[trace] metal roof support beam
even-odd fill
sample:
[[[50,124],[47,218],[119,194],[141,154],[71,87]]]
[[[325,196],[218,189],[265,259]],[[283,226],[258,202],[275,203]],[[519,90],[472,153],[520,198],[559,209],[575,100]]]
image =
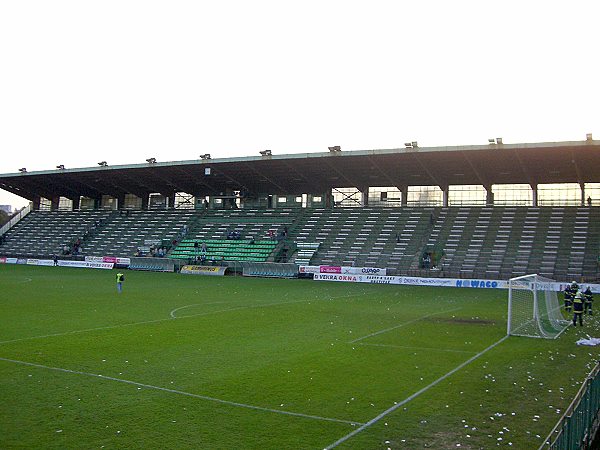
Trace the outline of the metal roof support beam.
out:
[[[396,188],[401,189],[397,186],[398,182],[391,178],[388,173],[381,168],[372,157],[369,156],[369,162],[381,173],[391,186],[398,187]]]
[[[414,156],[413,157],[414,159],[421,168],[429,177],[433,183],[433,185],[439,186],[442,190],[444,190],[444,186],[442,182],[437,179],[433,174],[420,160],[417,153],[409,153]]]
[[[287,163],[289,162],[284,161],[284,165],[291,171],[293,172],[298,176],[302,178],[305,182],[309,182],[309,179],[301,172],[297,170],[294,166],[294,165]]]
[[[126,173],[128,172],[123,172],[120,176],[127,180],[130,180],[128,184],[132,184],[146,189],[145,191],[140,191],[137,189],[129,187],[125,188],[128,194],[132,194],[138,196],[136,197],[141,197],[145,193],[154,192],[155,186],[154,188],[146,183],[142,180],[138,178],[133,179]]]
[[[470,167],[478,180],[480,184],[484,186],[489,185],[488,181],[483,179],[483,178],[476,167],[468,156],[466,151],[465,153],[463,150],[462,154]]]
[[[583,184],[581,183],[585,183],[581,174],[581,171],[577,162],[573,149],[571,149],[571,160],[573,164],[576,174],[578,183]]]
[[[515,150],[513,152],[518,162],[517,167],[521,168],[524,177],[530,185],[534,191],[534,206],[537,206],[537,184],[532,178],[530,174],[526,171],[517,149],[513,149]],[[535,185],[535,190],[534,188]]]
[[[234,178],[223,171],[217,171],[218,174],[233,182],[235,186],[235,190],[244,190],[247,192],[249,191],[248,187],[240,181],[238,179]],[[214,167],[212,171],[215,171]]]
[[[253,171],[257,174],[265,179],[274,186],[282,192],[286,194],[290,194],[289,189],[284,187],[277,183],[269,177],[251,165],[249,165],[252,171]]]
[[[328,160],[330,158],[323,158],[323,159],[326,163],[339,177],[344,179],[348,184],[348,186],[354,186],[356,183],[350,180],[347,176],[332,165]]]

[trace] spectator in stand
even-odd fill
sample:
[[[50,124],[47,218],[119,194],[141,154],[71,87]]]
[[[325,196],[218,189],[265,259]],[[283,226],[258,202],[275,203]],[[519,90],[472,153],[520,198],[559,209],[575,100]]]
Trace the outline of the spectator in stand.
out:
[[[269,229],[267,233],[269,239],[271,240],[275,240],[275,233],[273,229]]]
[[[587,201],[588,206],[590,206],[591,208],[592,204],[592,200],[591,196],[588,196]]]
[[[58,256],[55,254],[53,258],[54,266],[58,266]]]
[[[63,255],[69,255],[70,251],[70,249],[68,245],[66,243],[63,248]]]
[[[205,198],[203,204],[204,204],[204,208],[206,211],[209,207],[209,204],[207,200]]]
[[[207,251],[207,246],[206,242],[203,242],[202,244],[201,251],[204,253],[208,252]]]

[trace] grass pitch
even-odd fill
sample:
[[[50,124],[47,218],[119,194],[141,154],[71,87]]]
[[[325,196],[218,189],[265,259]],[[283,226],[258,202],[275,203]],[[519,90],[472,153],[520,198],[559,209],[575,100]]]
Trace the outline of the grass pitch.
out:
[[[506,330],[506,291],[496,290],[418,287],[223,277],[207,277],[127,271],[123,294],[116,293],[115,271],[0,265],[0,448],[92,448],[321,449],[329,446],[342,449],[487,448],[537,449],[571,401],[600,354],[595,347],[576,347],[575,341],[583,335],[600,336],[596,318],[586,317],[585,328],[570,328],[556,341],[512,337],[503,341]]]

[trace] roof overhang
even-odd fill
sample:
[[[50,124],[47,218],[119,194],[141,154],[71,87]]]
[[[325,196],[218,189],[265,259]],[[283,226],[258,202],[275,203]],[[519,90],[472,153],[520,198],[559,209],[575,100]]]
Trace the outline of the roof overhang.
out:
[[[117,197],[128,193],[142,196],[151,193],[161,193],[165,195],[182,192],[199,196],[225,195],[239,189],[247,193],[289,195],[303,193],[323,193],[334,187],[356,187],[364,189],[370,186],[395,186],[400,188],[408,186],[435,185],[442,187],[453,185],[531,184],[600,182],[600,141],[583,141],[527,144],[493,144],[478,146],[426,147],[346,151],[213,159],[206,159],[43,171],[0,174],[0,188],[28,199],[84,196],[96,198],[106,195]]]

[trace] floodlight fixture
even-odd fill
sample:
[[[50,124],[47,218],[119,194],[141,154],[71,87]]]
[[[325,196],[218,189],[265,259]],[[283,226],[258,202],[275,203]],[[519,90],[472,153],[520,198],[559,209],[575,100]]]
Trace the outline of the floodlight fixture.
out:
[[[147,162],[150,164],[154,164],[158,161],[155,160],[157,159],[153,157],[146,159],[146,163]]]
[[[272,156],[272,151],[268,149],[266,150],[260,151],[259,153],[263,156]]]
[[[58,165],[55,167],[60,170],[64,170],[65,168],[66,167],[62,164]]]
[[[106,161],[100,161],[102,162],[98,162],[97,164],[102,167],[107,167],[108,165]]]
[[[333,153],[340,152],[341,152],[341,146],[330,146],[332,147],[328,147],[329,151]]]
[[[200,158],[204,160],[211,159],[211,155],[208,153],[200,155]]]
[[[496,144],[496,142],[495,138],[489,138],[488,141],[489,144]]]
[[[416,141],[412,141],[411,144],[413,148],[417,148],[418,146],[418,142]]]
[[[21,169],[20,167],[19,172],[24,173],[28,172],[26,171],[28,170],[24,167],[22,168]]]
[[[410,142],[405,142],[404,144],[406,148],[412,148],[412,143]]]
[[[503,143],[503,139],[502,137],[498,137],[497,139],[496,137],[496,143],[500,145],[504,144]]]
[[[593,141],[592,133],[587,133],[586,136],[586,141]]]

